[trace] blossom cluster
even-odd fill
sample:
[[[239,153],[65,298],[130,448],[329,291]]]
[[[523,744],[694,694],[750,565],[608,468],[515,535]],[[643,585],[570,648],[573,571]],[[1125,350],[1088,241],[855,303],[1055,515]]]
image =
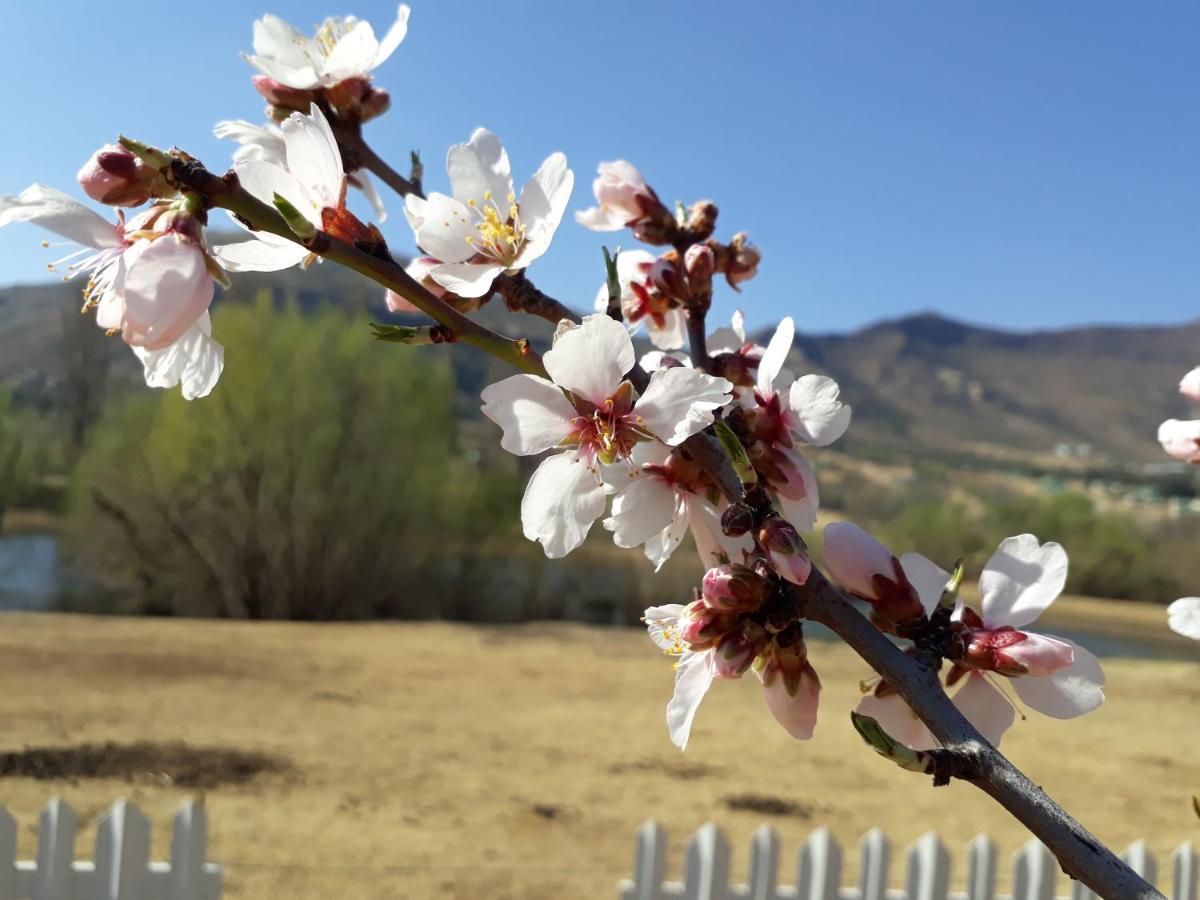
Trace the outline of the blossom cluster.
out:
[[[1200,420],[1179,420],[1172,418],[1163,422],[1158,429],[1158,439],[1164,450],[1176,459],[1192,464],[1200,464]],[[1171,629],[1187,637],[1200,640],[1200,597],[1186,597],[1173,602],[1168,608],[1168,624]],[[1194,402],[1200,402],[1200,367],[1196,367],[1184,375],[1178,386],[1180,394]]]

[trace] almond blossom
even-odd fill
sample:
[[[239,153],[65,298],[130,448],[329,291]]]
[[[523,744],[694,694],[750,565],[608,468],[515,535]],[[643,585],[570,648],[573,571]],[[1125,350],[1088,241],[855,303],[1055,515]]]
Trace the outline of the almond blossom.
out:
[[[673,350],[683,347],[686,337],[686,320],[684,310],[654,286],[654,270],[664,262],[645,250],[622,251],[617,255],[616,266],[621,293],[620,301],[623,318],[633,334],[644,323],[652,344],[664,350]],[[594,308],[598,312],[606,312],[609,300],[608,287],[606,282],[598,290]]]
[[[574,177],[562,152],[551,154],[516,197],[507,153],[497,137],[486,129],[478,128],[467,143],[450,147],[446,164],[453,196],[432,191],[426,199],[410,193],[406,198],[406,214],[421,252],[439,262],[429,274],[439,285],[462,297],[472,298],[487,295],[496,276],[504,272],[515,273],[528,266],[547,250],[570,198]]]
[[[633,228],[650,216],[661,215],[665,210],[657,195],[634,166],[625,160],[600,163],[593,187],[598,206],[576,212],[575,217],[578,224],[595,231],[606,232],[616,231],[626,227]]]
[[[1200,464],[1200,420],[1183,420],[1169,419],[1160,425],[1157,437],[1165,452],[1179,460],[1194,464]]]
[[[1191,400],[1200,401],[1200,367],[1196,367],[1189,371],[1181,380],[1179,386],[1179,392]]]
[[[981,604],[979,613],[960,604],[955,614],[966,649],[948,676],[948,687],[961,683],[952,701],[990,743],[998,745],[1004,732],[1013,724],[1016,708],[1003,689],[1008,682],[1023,704],[1053,718],[1069,719],[1093,710],[1103,703],[1104,675],[1095,656],[1068,639],[1032,632],[1027,629],[1063,590],[1067,573],[1067,555],[1057,543],[1040,544],[1034,535],[1024,534],[1005,539],[983,569],[979,581]],[[859,702],[858,712],[876,719],[891,736],[915,749],[930,749],[938,744],[905,702],[885,685]],[[950,575],[919,554],[907,554],[898,561],[927,613],[935,608]],[[833,562],[830,567],[838,578],[854,581],[842,562],[840,576]],[[864,560],[864,573],[879,564]],[[826,529],[827,554],[831,539]]]
[[[1200,597],[1185,597],[1172,602],[1167,608],[1169,628],[1186,637],[1200,640]]]
[[[32,222],[84,247],[49,266],[51,272],[63,267],[65,281],[85,272],[89,276],[84,292],[84,311],[95,309],[97,325],[113,333],[119,333],[143,363],[145,380],[151,387],[181,387],[187,400],[207,395],[215,385],[223,367],[223,348],[212,340],[208,309],[214,294],[214,272],[200,224],[177,204],[156,204],[126,223],[121,213],[114,225],[60,191],[34,184],[19,195],[0,199],[0,227],[14,222]]]
[[[503,429],[501,447],[517,455],[534,455],[558,447],[562,451],[544,460],[531,477],[522,501],[521,515],[525,537],[540,542],[549,558],[560,558],[583,542],[593,522],[603,514],[606,500],[601,468],[619,462],[629,467],[633,450],[639,442],[657,440],[673,447],[712,423],[713,411],[729,401],[730,383],[690,369],[678,368],[654,373],[640,398],[625,376],[634,366],[634,349],[625,327],[604,315],[591,315],[578,326],[561,325],[551,349],[544,354],[543,363],[551,380],[528,374],[515,375],[487,387],[482,394],[482,412]]]
[[[254,55],[243,55],[248,62],[271,79],[289,88],[304,90],[332,87],[348,79],[363,78],[389,58],[406,36],[410,9],[406,4],[400,4],[395,21],[381,40],[377,38],[371,25],[353,16],[326,18],[311,39],[279,17],[269,14],[255,22],[253,29]]]

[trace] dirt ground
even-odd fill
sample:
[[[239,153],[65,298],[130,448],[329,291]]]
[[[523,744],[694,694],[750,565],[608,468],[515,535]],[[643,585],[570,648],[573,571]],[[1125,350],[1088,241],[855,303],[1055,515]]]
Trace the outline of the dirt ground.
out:
[[[427,624],[305,625],[11,614],[0,629],[0,798],[21,822],[21,856],[34,857],[37,811],[52,794],[62,794],[89,823],[119,796],[131,796],[155,822],[154,855],[165,859],[169,818],[184,797],[203,794],[211,814],[211,858],[227,865],[227,896],[241,898],[433,898],[549,900],[617,897],[615,883],[632,869],[634,829],[649,816],[662,821],[673,839],[672,872],[677,872],[683,839],[704,821],[718,821],[733,842],[736,871],[744,871],[747,839],[765,821],[779,829],[788,858],[780,868],[791,879],[795,849],[816,826],[828,825],[845,845],[878,824],[900,845],[933,828],[957,846],[986,829],[1008,853],[1027,838],[1013,820],[967,785],[933,790],[925,779],[892,768],[862,747],[847,718],[866,667],[839,645],[819,644],[812,653],[825,685],[822,722],[812,743],[793,742],[769,719],[754,679],[716,685],[701,709],[686,755],[670,746],[662,716],[672,683],[669,663],[640,632],[558,624],[494,627]],[[1003,749],[1103,839],[1121,847],[1143,836],[1160,856],[1200,833],[1189,799],[1200,787],[1200,646],[1174,645],[1195,661],[1108,660],[1109,702],[1098,712],[1072,724],[1032,716],[1012,729]],[[1123,631],[1164,632],[1162,610],[1084,604],[1078,608],[1088,618],[1111,616]],[[79,840],[81,857],[94,840],[88,831]]]

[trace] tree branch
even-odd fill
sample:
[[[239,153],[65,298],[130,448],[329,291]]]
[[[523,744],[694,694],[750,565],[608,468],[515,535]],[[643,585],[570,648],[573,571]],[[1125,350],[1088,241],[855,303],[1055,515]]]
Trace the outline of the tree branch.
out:
[[[329,121],[345,159],[347,173],[362,167],[375,175],[396,193],[402,197],[412,194],[424,198],[421,171],[414,155],[414,170],[407,179],[393,168],[368,145],[362,135],[361,124],[341,122],[336,116],[330,116]]]
[[[504,298],[507,309],[511,312],[521,312],[541,317],[557,325],[563,318],[578,324],[582,319],[564,304],[541,291],[528,279],[523,270],[515,274],[503,273],[497,276],[492,285],[494,291]]]

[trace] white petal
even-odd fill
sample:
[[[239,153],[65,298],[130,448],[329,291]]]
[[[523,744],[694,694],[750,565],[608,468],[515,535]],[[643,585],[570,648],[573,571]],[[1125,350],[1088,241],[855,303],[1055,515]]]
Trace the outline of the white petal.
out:
[[[857,713],[875,719],[887,734],[904,745],[917,750],[927,750],[940,746],[938,742],[924,724],[900,696],[892,694],[881,699],[870,693],[861,699],[856,709]]]
[[[429,276],[445,290],[464,298],[482,297],[489,293],[494,280],[503,270],[503,266],[497,264],[461,262],[463,263],[442,263],[429,270]]]
[[[644,555],[655,566],[655,572],[659,572],[681,543],[688,530],[689,512],[693,496],[676,494],[670,522],[662,531],[648,539],[644,545]]]
[[[645,353],[639,360],[639,364],[644,371],[651,373],[661,368],[669,368],[674,366],[665,364],[669,361],[687,368],[693,367],[689,356],[684,352],[677,350],[669,352],[656,350]]]
[[[1168,623],[1170,628],[1180,634],[1200,641],[1200,597],[1187,597],[1176,600],[1167,607]]]
[[[982,617],[986,625],[991,628],[1008,625],[1018,628],[1035,620],[1062,591],[1067,577],[1068,559],[1062,547],[1052,541],[1040,546],[1034,534],[1023,534],[1005,539],[985,566],[979,579],[979,588],[982,599]]]
[[[678,635],[672,632],[676,629],[685,607],[680,604],[668,604],[660,606],[645,608],[642,619],[647,627],[649,636],[660,649],[667,650],[675,648],[678,642]]]
[[[1020,699],[1031,708],[1054,718],[1070,719],[1095,709],[1103,703],[1105,678],[1099,663],[1095,656],[1079,645],[1064,638],[1046,635],[1070,645],[1074,654],[1074,661],[1071,666],[1057,671],[1047,676],[1019,676],[1012,679],[1012,684]]]
[[[207,310],[214,293],[214,280],[207,270],[203,253],[197,245],[174,232],[151,241],[140,241],[124,254],[126,267],[124,286],[125,315],[122,324],[123,337],[127,343],[150,350],[161,349],[179,340]]]
[[[508,197],[514,193],[508,155],[496,135],[484,128],[478,128],[472,135],[469,143],[452,146],[447,154],[447,170],[454,198],[464,202],[472,198],[482,205],[493,202],[506,212],[509,202]]]
[[[757,384],[759,393],[766,397],[774,393],[776,380],[784,364],[792,346],[794,335],[794,324],[791,317],[785,317],[778,326],[760,362],[757,372]]]
[[[132,348],[143,364],[146,385],[156,388],[170,388],[181,384],[183,397],[188,401],[208,395],[215,386],[223,369],[224,348],[210,337],[211,326],[207,312],[177,342],[164,348],[152,351],[136,347]]]
[[[647,326],[647,334],[654,346],[664,350],[675,350],[684,346],[686,338],[686,316],[681,307],[667,311],[664,315],[664,324],[661,329],[654,326],[653,322],[650,318],[645,319]]]
[[[245,59],[269,77],[287,86],[299,89],[308,89],[318,86],[320,80],[311,60],[317,54],[311,40],[281,18],[273,15],[267,15],[253,23],[253,44],[256,54]]]
[[[635,403],[635,411],[641,418],[644,427],[670,445],[677,445],[693,434],[702,430],[713,421],[713,412],[729,401],[732,384],[725,379],[711,376],[690,368],[674,367],[653,372],[645,393]]]
[[[286,199],[307,219],[318,228],[322,227],[320,209],[304,184],[283,167],[259,160],[245,159],[235,163],[233,167],[241,186],[258,199],[273,207],[274,195],[278,194]]]
[[[615,393],[625,376],[633,367],[635,358],[632,342],[624,326],[604,315],[594,314],[585,317],[579,326],[568,329],[557,336],[553,346],[543,355],[543,364],[555,383],[600,407]]]
[[[686,749],[694,716],[714,677],[714,663],[711,650],[700,653],[689,653],[681,657],[675,671],[676,677],[674,694],[667,706],[666,714],[668,727],[672,742],[682,750]]]
[[[674,489],[660,477],[647,472],[632,479],[629,485],[613,498],[610,515],[603,523],[604,527],[613,534],[614,543],[619,547],[632,548],[644,543],[670,526],[676,510],[676,495]]]
[[[372,208],[377,223],[382,224],[387,221],[387,213],[382,198],[369,175],[366,169],[357,169],[350,177],[352,182],[362,193]]]
[[[16,196],[6,196],[0,199],[0,227],[15,222],[30,222],[84,246],[100,249],[120,247],[122,240],[116,226],[85,206],[59,191],[35,183]]]
[[[905,575],[916,591],[926,614],[930,614],[936,608],[950,576],[946,571],[919,553],[909,552],[898,558]]]
[[[230,120],[217,123],[213,131],[215,137],[232,140],[241,145],[234,155],[234,160],[254,159],[278,165],[284,165],[286,161],[286,146],[282,131],[277,126],[271,125],[260,126],[243,120]]]
[[[322,67],[322,82],[330,86],[348,78],[364,75],[370,71],[379,52],[379,45],[371,25],[365,21],[358,21],[348,32],[340,37]]]
[[[816,446],[826,446],[834,442],[844,433],[850,422],[852,408],[838,401],[839,387],[833,379],[811,374],[804,376],[792,383],[789,392],[790,426],[798,438],[805,443]]]
[[[583,542],[593,522],[604,513],[605,493],[597,478],[587,465],[577,460],[574,452],[568,452],[546,458],[531,477],[522,500],[521,511],[524,534],[528,539],[540,542],[548,558],[562,558]]]
[[[343,184],[344,173],[340,150],[328,122],[318,106],[314,102],[309,115],[294,113],[280,125],[286,143],[287,167],[291,174],[305,186],[311,199],[325,207],[334,208],[338,206]]]
[[[308,255],[308,251],[301,245],[280,239],[279,243],[258,238],[214,247],[210,252],[214,259],[226,270],[232,272],[245,272],[249,271],[270,272],[281,270],[298,264]]]
[[[577,223],[591,230],[601,232],[609,232],[621,230],[625,225],[625,216],[618,210],[599,207],[593,207],[586,210],[575,212],[575,218]]]
[[[572,431],[571,420],[578,414],[558,387],[543,378],[527,374],[518,374],[486,387],[482,393],[482,413],[502,428],[501,448],[517,455],[530,455],[539,453],[560,443]]]
[[[954,695],[953,702],[960,711],[993,746],[999,746],[1003,734],[1015,722],[1015,712],[1011,703],[981,674],[973,672],[966,677],[965,682]]]
[[[476,255],[476,250],[471,242],[479,235],[471,223],[473,214],[459,201],[446,195],[434,192],[424,202],[414,201],[411,194],[406,201],[406,213],[411,224],[416,223],[414,229],[417,245],[428,255],[447,263],[461,263]]]
[[[573,187],[574,177],[564,154],[557,152],[549,156],[522,190],[519,205],[521,220],[527,229],[527,242],[519,257],[518,267],[525,267],[545,252],[563,216]]]
[[[379,66],[389,58],[406,37],[409,18],[411,11],[408,5],[401,3],[398,9],[397,18],[379,43],[378,50],[371,65],[372,69]]]

